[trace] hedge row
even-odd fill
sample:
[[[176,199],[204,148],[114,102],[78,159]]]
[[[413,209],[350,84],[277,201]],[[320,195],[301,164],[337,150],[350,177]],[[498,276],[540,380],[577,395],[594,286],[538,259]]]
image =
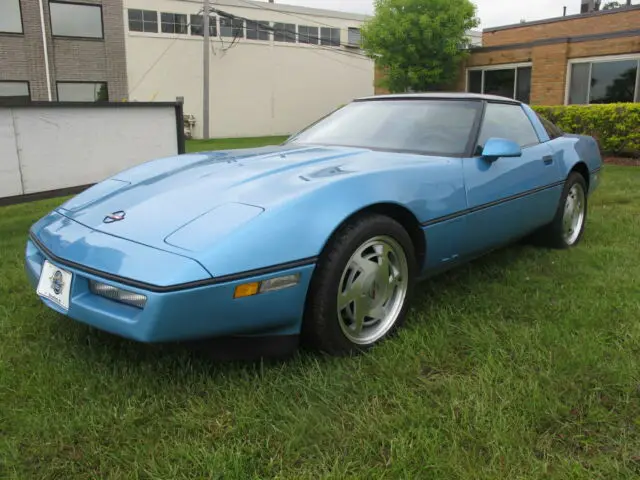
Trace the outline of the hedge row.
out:
[[[603,152],[612,155],[619,155],[640,157],[640,103],[618,103],[616,104],[556,106],[533,106],[534,110],[566,132],[569,133],[590,135],[597,139]]]

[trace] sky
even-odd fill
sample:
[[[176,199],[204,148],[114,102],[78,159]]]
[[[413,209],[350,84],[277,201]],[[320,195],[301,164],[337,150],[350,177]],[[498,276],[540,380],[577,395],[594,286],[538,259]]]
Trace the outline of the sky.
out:
[[[563,6],[567,6],[567,14],[574,14],[579,13],[581,0],[472,0],[478,7],[477,11],[481,21],[480,28],[488,28],[516,23],[523,19],[530,21],[562,16],[563,12]],[[278,3],[352,12],[369,14],[373,14],[373,0],[274,0]],[[632,4],[639,4],[639,0],[634,0]]]

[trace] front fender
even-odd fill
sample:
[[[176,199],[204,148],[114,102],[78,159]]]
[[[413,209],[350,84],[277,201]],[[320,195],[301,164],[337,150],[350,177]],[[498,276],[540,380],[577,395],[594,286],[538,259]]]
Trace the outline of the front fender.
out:
[[[421,223],[442,217],[465,208],[464,186],[461,170],[461,159],[449,159],[443,162],[413,166],[399,171],[376,172],[351,176],[347,175],[321,183],[318,188],[310,189],[299,196],[270,208],[217,241],[209,250],[199,253],[197,259],[215,277],[307,259],[312,260],[320,254],[331,235],[348,217],[369,206],[382,203],[397,205],[406,209]]]

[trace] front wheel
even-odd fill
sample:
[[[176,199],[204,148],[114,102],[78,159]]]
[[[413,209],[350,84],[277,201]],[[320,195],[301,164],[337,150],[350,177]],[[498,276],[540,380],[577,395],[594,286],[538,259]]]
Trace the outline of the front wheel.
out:
[[[367,215],[354,220],[341,228],[327,246],[320,259],[310,287],[302,330],[305,343],[330,354],[341,355],[368,349],[394,333],[404,321],[408,311],[416,274],[416,263],[413,243],[405,229],[393,219],[380,215]]]
[[[586,181],[582,175],[576,172],[572,172],[567,179],[556,214],[553,221],[539,232],[537,236],[542,243],[553,248],[566,249],[574,246],[579,243],[583,236],[586,223],[588,202]]]

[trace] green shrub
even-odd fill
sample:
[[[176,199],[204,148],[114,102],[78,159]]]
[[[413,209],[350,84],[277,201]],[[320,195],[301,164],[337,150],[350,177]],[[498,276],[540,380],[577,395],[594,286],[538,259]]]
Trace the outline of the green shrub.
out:
[[[589,135],[595,137],[604,153],[615,155],[627,155],[640,157],[640,103],[618,103],[615,104],[581,105],[559,106],[533,106],[534,110],[563,130],[568,133]]]

